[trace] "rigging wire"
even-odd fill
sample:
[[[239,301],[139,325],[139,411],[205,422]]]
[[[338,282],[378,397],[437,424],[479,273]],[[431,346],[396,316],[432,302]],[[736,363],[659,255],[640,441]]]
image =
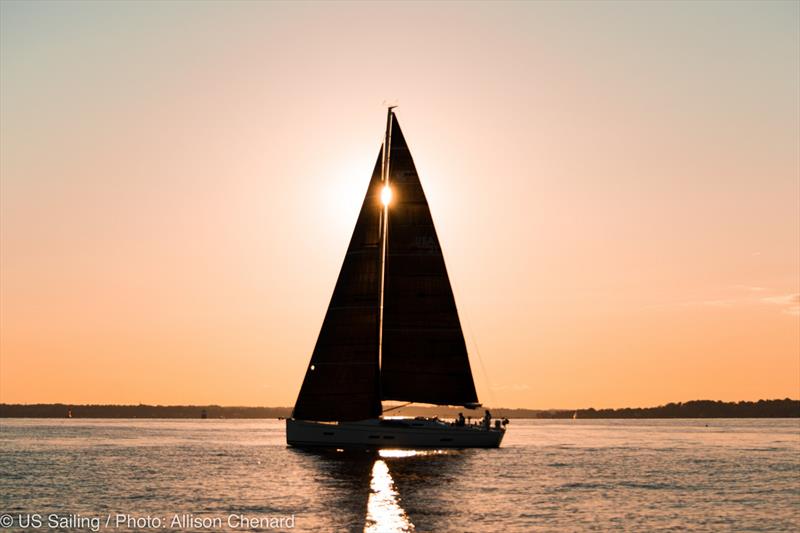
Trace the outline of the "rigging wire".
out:
[[[459,315],[459,320],[463,322],[462,331],[465,327],[477,355],[492,407],[497,407],[492,385],[490,380],[473,331],[471,327],[466,313],[463,308],[459,308],[457,301],[461,300],[460,295],[462,294],[458,287],[455,277],[452,274],[452,272],[448,272],[448,277],[450,282],[451,288],[454,293],[454,299],[456,302],[456,308]],[[443,248],[440,242],[440,248],[445,265],[447,265],[447,259]],[[432,210],[431,209],[431,217],[434,223],[434,228],[436,225]]]
[[[491,407],[497,407],[492,385],[492,383],[489,378],[478,344],[466,312],[463,308],[459,309],[456,303],[457,308],[460,312],[459,315],[467,332],[478,358],[478,359],[486,386],[491,404]],[[452,288],[462,302],[465,301],[459,296],[462,294],[458,287],[455,277],[450,272],[449,275]],[[441,252],[444,256],[444,251]]]

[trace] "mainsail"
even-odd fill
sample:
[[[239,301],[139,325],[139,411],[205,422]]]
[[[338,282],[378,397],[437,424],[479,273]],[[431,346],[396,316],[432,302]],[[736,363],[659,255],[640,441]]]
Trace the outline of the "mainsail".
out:
[[[472,376],[465,342],[444,260],[427,201],[408,147],[395,116],[392,113],[390,185],[393,193],[388,218],[387,256],[385,260],[383,334],[381,369],[382,399],[449,405],[462,405],[477,403],[477,396]]]
[[[464,339],[442,252],[429,207],[409,150],[394,113],[390,110],[387,131],[388,160],[379,157],[330,303],[293,414],[296,419],[324,421],[351,421],[378,417],[381,413],[381,400],[395,400],[446,405],[478,404]],[[388,208],[388,228],[382,228],[382,162],[388,167],[387,180],[392,190],[392,201]]]
[[[381,249],[381,170],[382,159],[380,153],[323,323],[323,324],[293,412],[295,418],[308,420],[335,421],[361,420],[381,416],[378,356]]]

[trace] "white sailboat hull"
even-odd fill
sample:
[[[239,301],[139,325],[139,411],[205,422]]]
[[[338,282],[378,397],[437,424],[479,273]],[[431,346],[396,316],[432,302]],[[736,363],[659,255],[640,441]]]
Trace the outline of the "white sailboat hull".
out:
[[[430,419],[373,419],[351,422],[320,422],[290,419],[286,420],[287,445],[299,447],[362,448],[490,448],[499,447],[505,433],[504,429],[487,429],[482,426],[457,426]]]

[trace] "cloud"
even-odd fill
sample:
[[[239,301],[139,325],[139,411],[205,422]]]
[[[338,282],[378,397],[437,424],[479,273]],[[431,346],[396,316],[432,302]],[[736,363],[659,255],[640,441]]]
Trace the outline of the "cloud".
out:
[[[723,308],[729,308],[739,306],[768,305],[777,307],[783,313],[795,316],[800,315],[800,293],[792,293],[767,296],[760,296],[754,293],[762,292],[769,289],[757,286],[739,285],[730,287],[739,290],[747,291],[752,294],[732,298],[712,299],[687,302],[683,305],[696,305]]]
[[[762,302],[767,303],[781,305],[793,305],[800,304],[800,294],[786,294],[788,295],[783,295],[767,297],[761,299]]]
[[[792,315],[800,315],[800,293],[792,293],[790,294],[780,295],[761,298],[762,303],[781,306],[783,312]]]
[[[689,304],[695,304],[707,306],[718,307],[730,307],[737,304],[742,302],[742,300],[736,299],[717,299],[715,300],[705,300],[697,302],[692,302]]]
[[[758,286],[744,285],[733,285],[732,288],[749,292],[762,292],[768,289]]]

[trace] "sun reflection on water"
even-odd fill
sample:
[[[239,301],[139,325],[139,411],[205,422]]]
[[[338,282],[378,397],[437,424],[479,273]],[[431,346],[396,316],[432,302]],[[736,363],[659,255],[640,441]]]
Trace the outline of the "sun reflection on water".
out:
[[[403,458],[419,456],[438,455],[442,455],[450,452],[447,450],[415,450],[393,449],[382,449],[378,451],[380,458]]]
[[[367,506],[367,517],[364,531],[369,533],[386,532],[409,532],[414,530],[414,526],[404,510],[399,504],[399,496],[396,490],[386,462],[378,458],[373,465],[370,487],[370,493]],[[405,452],[405,450],[390,450],[394,452]],[[379,454],[384,457],[383,449]],[[398,457],[407,457],[408,455],[399,455]]]

